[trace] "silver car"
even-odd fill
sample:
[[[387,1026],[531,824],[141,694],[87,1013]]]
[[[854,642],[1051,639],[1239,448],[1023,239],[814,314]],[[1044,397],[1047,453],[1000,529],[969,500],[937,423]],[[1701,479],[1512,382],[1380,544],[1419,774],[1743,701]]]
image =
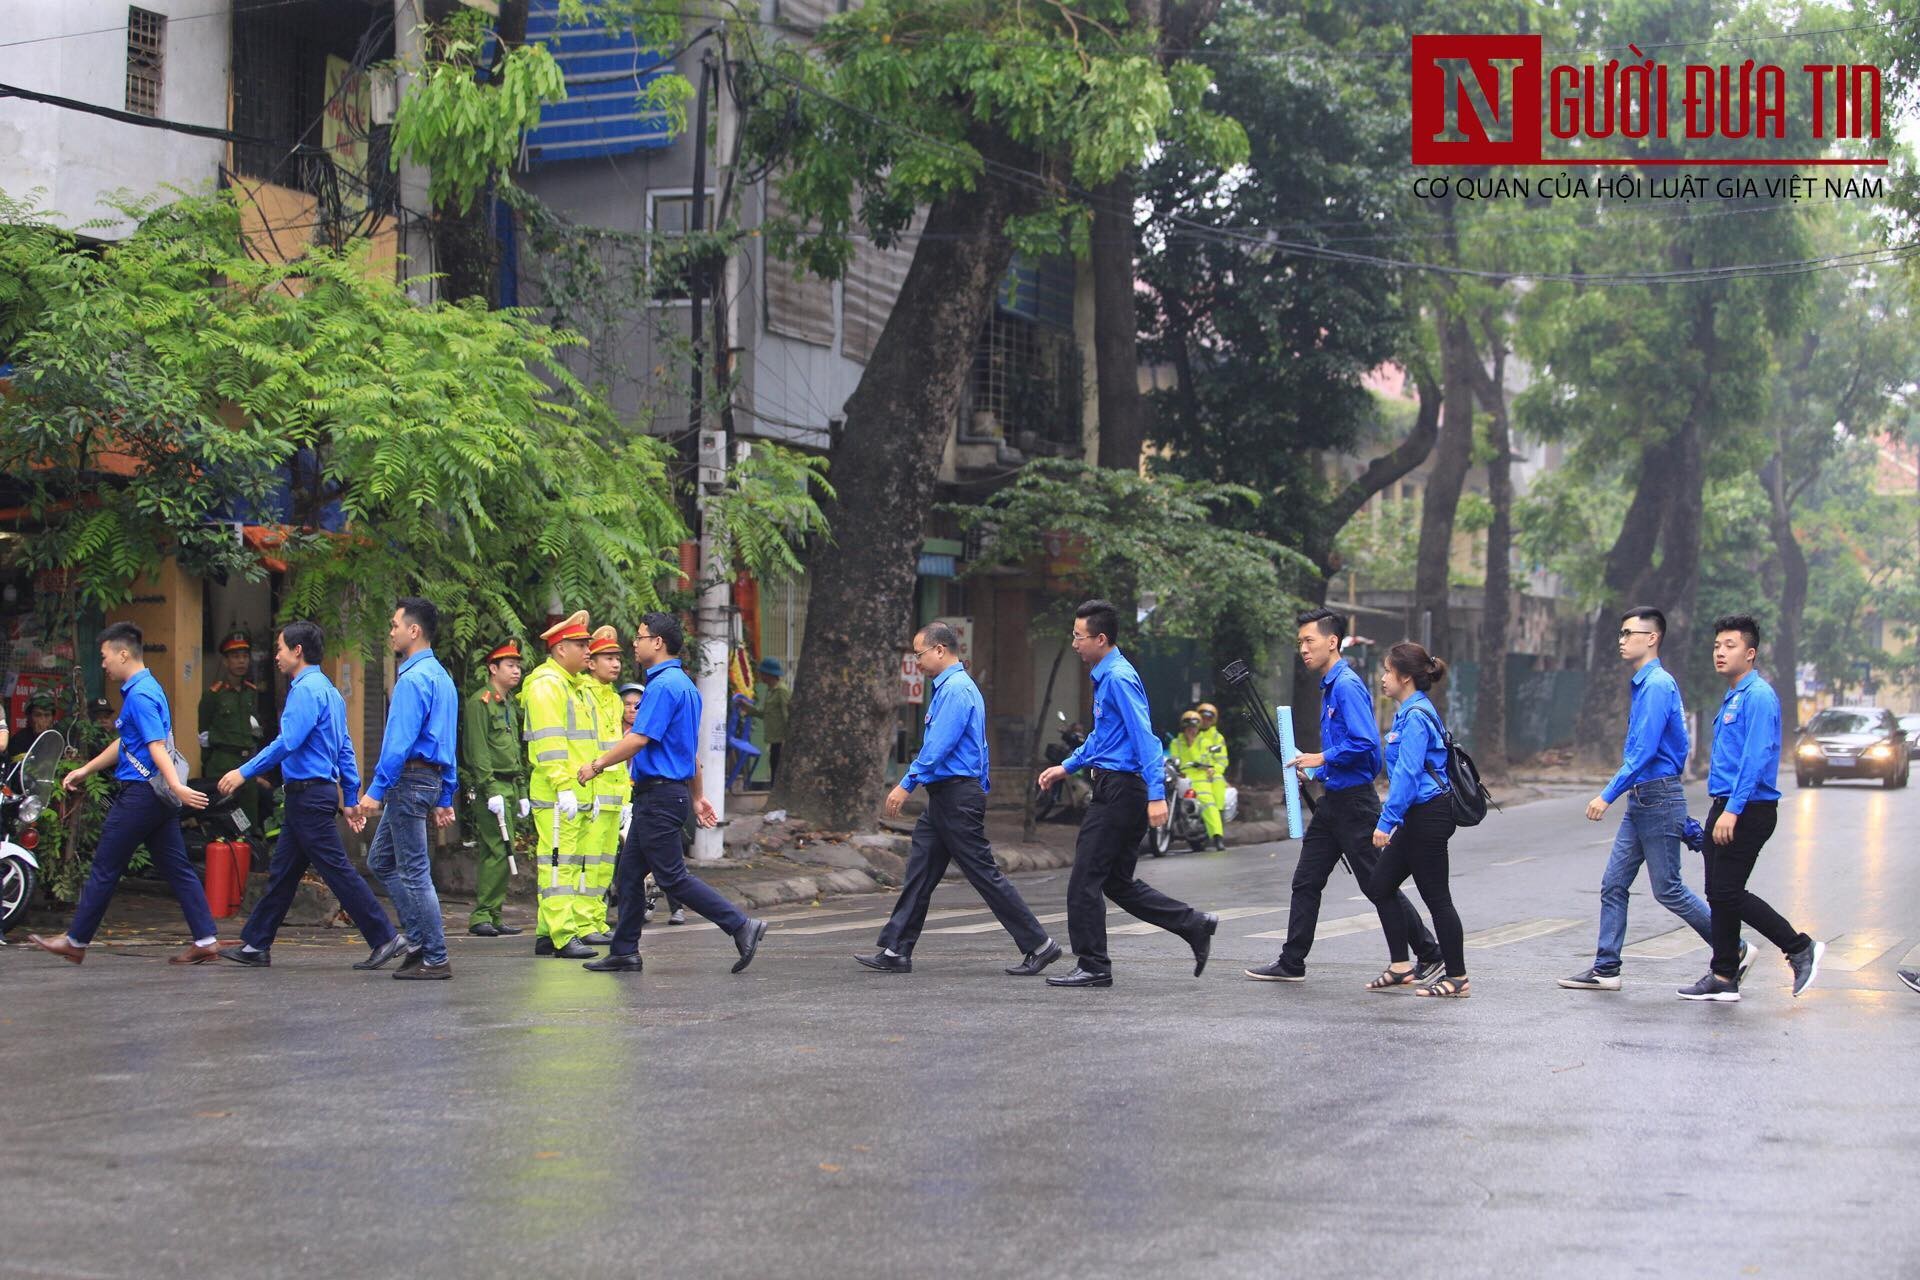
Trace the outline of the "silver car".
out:
[[[1797,786],[1816,787],[1833,778],[1879,779],[1888,790],[1907,786],[1910,767],[1910,745],[1907,734],[1893,714],[1882,707],[1831,707],[1817,713],[1802,729],[1793,755]]]

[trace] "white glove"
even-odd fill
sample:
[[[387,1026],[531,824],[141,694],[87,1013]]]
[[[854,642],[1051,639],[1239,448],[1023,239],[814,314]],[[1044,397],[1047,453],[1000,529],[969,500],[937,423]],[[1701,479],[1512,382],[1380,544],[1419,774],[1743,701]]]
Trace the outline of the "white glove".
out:
[[[199,745],[203,750],[209,747],[210,743],[210,735],[209,731],[203,730],[197,734]]]
[[[572,790],[562,790],[556,797],[556,808],[563,818],[573,820],[578,816],[580,809],[577,797]]]
[[[530,815],[531,809],[531,802],[529,798],[523,797],[518,800],[518,811],[520,819],[525,819]]]
[[[623,804],[620,809],[619,826],[619,834],[623,842],[627,838],[632,815],[632,804]]]
[[[488,798],[486,807],[489,812],[497,817],[504,816],[505,808],[505,801],[503,796],[493,795]]]

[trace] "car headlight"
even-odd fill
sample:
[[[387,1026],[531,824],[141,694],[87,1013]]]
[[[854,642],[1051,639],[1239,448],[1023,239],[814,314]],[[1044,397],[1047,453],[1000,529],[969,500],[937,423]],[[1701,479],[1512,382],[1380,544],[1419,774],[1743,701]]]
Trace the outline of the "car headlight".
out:
[[[1892,747],[1886,743],[1880,743],[1869,748],[1866,754],[1871,759],[1885,759],[1890,757],[1892,753]]]
[[[18,818],[19,825],[23,827],[31,826],[40,815],[44,806],[40,796],[29,796],[22,801],[19,811]]]
[[[1811,742],[1803,742],[1798,748],[1798,755],[1810,758],[1820,756],[1822,752],[1818,744]]]

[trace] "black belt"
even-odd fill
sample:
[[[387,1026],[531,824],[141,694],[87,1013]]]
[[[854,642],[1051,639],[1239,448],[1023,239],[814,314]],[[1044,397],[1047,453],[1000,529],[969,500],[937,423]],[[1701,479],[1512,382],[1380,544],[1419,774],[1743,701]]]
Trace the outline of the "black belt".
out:
[[[331,778],[312,778],[284,780],[282,789],[289,794],[298,794],[314,787],[335,785],[335,780]]]
[[[1088,769],[1089,780],[1096,784],[1108,778],[1121,778],[1132,779],[1139,782],[1144,786],[1145,780],[1140,773],[1092,767]]]
[[[634,780],[632,784],[632,794],[637,795],[642,794],[664,785],[672,785],[687,786],[687,780],[661,777],[643,777]]]
[[[425,772],[439,774],[441,766],[426,760],[417,758],[408,760],[403,766],[403,772]]]

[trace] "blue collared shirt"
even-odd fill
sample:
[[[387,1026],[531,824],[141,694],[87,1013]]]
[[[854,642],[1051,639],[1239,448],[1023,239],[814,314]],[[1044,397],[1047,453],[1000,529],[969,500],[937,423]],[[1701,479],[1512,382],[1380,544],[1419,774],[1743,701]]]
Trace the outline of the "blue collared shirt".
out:
[[[1325,761],[1320,779],[1328,790],[1343,790],[1372,783],[1382,767],[1381,746],[1372,699],[1364,680],[1345,662],[1338,660],[1322,680],[1321,737]]]
[[[1781,797],[1776,785],[1781,745],[1781,711],[1777,692],[1753,670],[1724,695],[1715,726],[1708,783],[1710,796],[1727,798],[1725,812],[1739,815],[1750,801],[1776,801]]]
[[[1152,732],[1149,705],[1138,672],[1117,648],[1092,668],[1091,676],[1094,686],[1093,725],[1088,739],[1061,764],[1069,772],[1090,768],[1139,774],[1145,781],[1149,801],[1164,801],[1163,746]]]
[[[238,769],[248,779],[280,764],[285,782],[339,780],[347,806],[358,803],[360,783],[353,744],[347,732],[344,699],[318,666],[308,666],[292,681],[280,719],[278,736]]]
[[[1390,833],[1400,826],[1408,809],[1444,793],[1447,789],[1438,779],[1446,777],[1447,755],[1437,710],[1426,694],[1415,691],[1399,707],[1386,740],[1385,754],[1390,790],[1376,828]]]
[[[985,700],[961,662],[956,662],[933,678],[922,748],[901,780],[901,787],[910,793],[922,784],[953,778],[976,777],[984,790],[990,790],[989,759],[984,733]]]
[[[1681,694],[1677,684],[1658,659],[1650,660],[1634,674],[1630,715],[1623,753],[1623,764],[1602,792],[1602,798],[1610,804],[1631,787],[1652,780],[1681,775],[1687,758],[1689,743]]]
[[[149,743],[166,741],[171,731],[170,706],[162,688],[149,669],[143,668],[122,684],[123,706],[115,724],[121,738],[121,753],[114,772],[115,779],[121,781],[138,781],[150,775],[157,776]],[[137,759],[146,772],[134,766]]]
[[[459,711],[457,690],[430,648],[418,651],[399,666],[390,700],[380,755],[366,794],[376,801],[382,800],[408,762],[420,759],[438,767],[443,780],[436,806],[444,808],[452,805],[457,783],[456,745]]]
[[[646,673],[645,691],[629,734],[646,738],[645,742],[629,763],[630,777],[636,781],[649,778],[689,780],[694,776],[702,705],[697,688],[678,658],[669,658],[652,666]]]

